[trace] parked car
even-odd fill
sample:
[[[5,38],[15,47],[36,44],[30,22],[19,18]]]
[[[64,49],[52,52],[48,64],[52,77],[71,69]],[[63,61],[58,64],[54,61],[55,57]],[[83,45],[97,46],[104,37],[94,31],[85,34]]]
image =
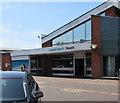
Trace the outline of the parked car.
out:
[[[1,71],[0,74],[0,84],[2,87],[0,91],[1,94],[2,92],[2,95],[0,97],[0,101],[3,103],[36,103],[38,102],[38,98],[39,98],[43,97],[43,93],[39,88],[39,87],[37,83],[29,73],[25,72],[9,71]]]

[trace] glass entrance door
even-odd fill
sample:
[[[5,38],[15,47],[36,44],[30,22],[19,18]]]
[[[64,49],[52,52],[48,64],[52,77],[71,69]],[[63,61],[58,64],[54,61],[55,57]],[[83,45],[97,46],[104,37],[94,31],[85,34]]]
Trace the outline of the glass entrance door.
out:
[[[75,75],[84,76],[84,58],[82,59],[75,59]]]

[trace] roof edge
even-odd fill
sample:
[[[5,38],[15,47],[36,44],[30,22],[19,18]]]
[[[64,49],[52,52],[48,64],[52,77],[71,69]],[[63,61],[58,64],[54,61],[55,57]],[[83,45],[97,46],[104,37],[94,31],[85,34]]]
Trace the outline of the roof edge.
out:
[[[102,6],[106,4],[108,4],[108,8],[107,7],[103,9],[104,12],[106,10],[109,9],[111,7],[114,6],[120,9],[120,6],[119,6],[120,5],[120,1],[119,0],[109,0],[97,6],[98,6],[85,13],[86,13],[74,19],[75,19],[69,22],[69,23],[67,23],[65,25],[62,26],[61,27],[48,34],[48,35],[45,36],[44,38],[42,38],[42,43],[44,43],[52,39],[55,37],[51,37],[50,39],[49,36],[50,36],[56,33],[57,32],[61,29],[74,22],[77,20],[85,16],[91,12],[95,11],[95,9],[100,8]],[[60,34],[58,34],[56,36],[60,35]],[[98,11],[98,14],[99,14],[99,11]],[[91,14],[91,15],[94,15],[94,14]],[[111,6],[109,7],[109,5]],[[85,20],[86,21],[87,19]],[[76,25],[73,25],[76,26]],[[117,4],[117,3],[119,3]],[[79,25],[77,24],[77,25]],[[90,18],[89,18],[90,19]],[[49,38],[49,39],[48,38]]]

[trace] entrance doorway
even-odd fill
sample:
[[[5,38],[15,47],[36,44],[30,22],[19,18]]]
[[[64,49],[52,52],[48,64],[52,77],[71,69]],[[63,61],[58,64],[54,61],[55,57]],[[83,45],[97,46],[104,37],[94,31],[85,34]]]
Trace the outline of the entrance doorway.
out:
[[[75,75],[84,76],[84,59],[75,59]]]

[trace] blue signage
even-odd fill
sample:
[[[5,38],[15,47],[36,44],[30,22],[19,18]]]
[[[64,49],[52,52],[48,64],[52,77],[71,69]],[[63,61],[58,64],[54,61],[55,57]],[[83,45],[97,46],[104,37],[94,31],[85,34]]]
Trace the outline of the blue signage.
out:
[[[52,51],[58,51],[65,50],[63,46],[62,48],[55,48],[49,49],[50,53]]]
[[[65,50],[69,50],[74,49],[74,46],[69,46],[71,47],[66,47],[54,48],[49,49],[49,52],[58,51]]]

